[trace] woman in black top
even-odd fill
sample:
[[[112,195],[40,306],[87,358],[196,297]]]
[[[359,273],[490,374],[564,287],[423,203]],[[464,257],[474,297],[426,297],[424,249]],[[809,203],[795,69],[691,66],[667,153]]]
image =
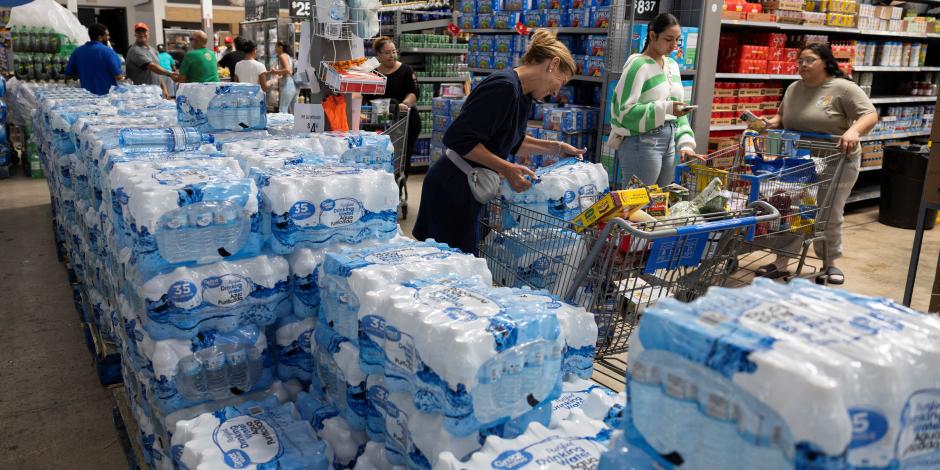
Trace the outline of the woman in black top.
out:
[[[410,172],[411,158],[414,152],[416,141],[421,129],[420,117],[416,107],[416,103],[418,99],[418,89],[416,77],[411,67],[398,61],[398,52],[392,39],[386,36],[382,36],[373,40],[373,50],[381,65],[375,70],[387,77],[385,93],[381,95],[363,95],[363,104],[368,104],[370,100],[385,98],[393,99],[399,102],[402,111],[408,110],[409,116],[405,169],[406,173]]]
[[[532,102],[556,95],[560,89],[575,73],[575,63],[568,49],[549,30],[541,29],[532,34],[522,65],[512,70],[494,73],[477,85],[465,101],[460,113],[445,133],[443,140],[446,147],[469,162],[473,167],[486,167],[500,174],[516,192],[528,190],[535,175],[528,167],[507,162],[508,155],[552,154],[566,156],[581,155],[584,151],[562,142],[535,139],[524,134]],[[413,233],[418,240],[433,239],[469,253],[476,253],[479,236],[478,218],[482,205],[474,199],[469,187],[468,176],[445,156],[431,166],[424,180],[419,211]]]

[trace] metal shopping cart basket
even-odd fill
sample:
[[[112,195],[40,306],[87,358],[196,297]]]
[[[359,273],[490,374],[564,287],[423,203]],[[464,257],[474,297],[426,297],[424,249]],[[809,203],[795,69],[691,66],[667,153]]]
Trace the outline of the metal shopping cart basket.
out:
[[[485,207],[481,214],[479,255],[486,259],[497,285],[543,289],[574,305],[579,305],[594,313],[599,330],[596,359],[614,380],[624,382],[627,341],[644,308],[664,297],[673,296],[685,302],[703,294],[708,287],[723,285],[742,239],[758,224],[769,223],[779,218],[778,211],[766,202],[756,202],[752,206],[733,211],[635,224],[616,218],[578,232],[571,222],[544,214],[497,199]]]
[[[388,123],[371,123],[359,125],[364,130],[370,130],[380,132],[389,136],[394,148],[394,157],[392,163],[395,178],[399,191],[399,201],[398,210],[400,219],[407,218],[408,191],[407,186],[407,164],[409,115],[409,111],[399,111],[393,114],[394,119]],[[398,109],[397,101],[392,100],[392,109]]]
[[[768,262],[768,257],[780,255],[793,259],[796,265],[793,276],[818,276],[816,267],[807,264],[807,259],[824,260],[825,253],[816,252],[814,257],[809,257],[809,246],[815,241],[822,240],[846,156],[828,134],[774,132],[764,136],[746,131],[739,144],[722,149],[705,157],[703,162],[679,164],[676,170],[676,182],[689,189],[692,198],[716,178],[720,180],[733,208],[743,208],[756,201],[766,201],[780,212],[780,220],[756,225],[753,240],[741,245],[739,263],[740,270],[734,277],[737,284],[748,284],[755,271],[754,267]]]

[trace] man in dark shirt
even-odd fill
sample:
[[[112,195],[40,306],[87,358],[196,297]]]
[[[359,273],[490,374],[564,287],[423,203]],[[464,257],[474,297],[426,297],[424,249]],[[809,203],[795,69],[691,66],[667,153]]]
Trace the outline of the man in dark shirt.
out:
[[[93,23],[88,28],[88,33],[91,40],[74,50],[70,56],[65,69],[65,75],[69,77],[79,77],[81,87],[97,95],[104,95],[108,93],[111,86],[116,85],[117,81],[124,79],[120,58],[114,50],[107,46],[109,39],[109,32],[105,24]]]
[[[229,77],[234,77],[235,73],[235,67],[237,63],[245,58],[245,53],[243,50],[245,41],[241,36],[234,38],[234,49],[226,53],[219,62],[219,66],[227,68],[230,73]]]
[[[140,22],[135,25],[135,43],[129,48],[126,58],[126,73],[133,83],[139,85],[160,85],[166,98],[170,95],[164,83],[160,80],[160,76],[173,77],[172,71],[163,68],[160,64],[156,50],[149,43],[149,27],[144,23]]]

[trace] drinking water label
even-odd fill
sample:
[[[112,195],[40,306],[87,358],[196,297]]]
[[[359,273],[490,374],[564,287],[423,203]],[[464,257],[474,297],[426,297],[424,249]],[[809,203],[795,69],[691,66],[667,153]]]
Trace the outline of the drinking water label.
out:
[[[356,199],[348,198],[342,198],[334,200],[330,198],[320,204],[321,211],[318,222],[322,225],[332,228],[347,226],[356,223],[363,217],[365,210],[362,203]]]
[[[423,261],[445,259],[460,252],[453,249],[446,250],[433,246],[422,245],[388,249],[374,252],[364,257],[363,260],[369,264],[392,265],[399,265],[415,263],[419,263]]]
[[[203,287],[202,295],[204,301],[212,305],[219,307],[232,307],[246,300],[251,291],[251,284],[249,280],[244,277],[234,274],[226,274],[226,275],[210,277],[202,281]]]
[[[304,221],[316,215],[316,205],[309,201],[298,201],[293,205],[289,211],[291,218],[296,222]]]
[[[497,315],[503,311],[502,307],[486,295],[459,287],[446,285],[434,285],[416,290],[415,296],[420,304],[432,308],[438,305],[450,305],[444,309],[447,316],[454,320],[460,320],[471,321],[481,317],[489,317]]]
[[[273,428],[262,419],[252,416],[237,416],[221,424],[213,434],[213,440],[223,454],[225,463],[233,468],[244,468],[250,465],[260,465],[272,461],[280,456],[282,449],[277,435]],[[263,413],[263,409],[252,410],[257,414]]]
[[[940,389],[929,389],[916,392],[906,402],[900,418],[901,427],[895,448],[895,457],[901,468],[921,469],[938,468],[940,464]],[[859,430],[863,427],[871,428],[871,420],[863,422],[859,419],[858,426]]]
[[[173,306],[186,309],[195,307],[200,304],[200,299],[195,298],[198,291],[196,286],[193,282],[186,280],[180,280],[172,284],[167,291],[167,299],[171,302]]]
[[[176,186],[189,185],[205,182],[209,183],[225,179],[229,174],[222,169],[191,167],[182,166],[184,167],[167,168],[161,169],[152,174],[152,178],[162,185]]]

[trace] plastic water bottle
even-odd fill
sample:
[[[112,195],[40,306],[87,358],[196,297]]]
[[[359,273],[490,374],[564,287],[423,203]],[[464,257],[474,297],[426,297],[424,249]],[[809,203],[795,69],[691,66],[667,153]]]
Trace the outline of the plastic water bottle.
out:
[[[177,377],[177,387],[184,396],[196,399],[204,396],[207,391],[205,371],[201,362],[194,356],[189,356],[179,361],[179,369],[180,373]]]
[[[202,144],[213,143],[212,135],[200,133],[197,129],[190,127],[171,127],[169,128],[127,128],[120,131],[119,140],[121,149],[126,153],[175,152],[197,150]]]
[[[226,353],[226,359],[228,366],[229,386],[236,388],[246,392],[251,386],[248,375],[247,350],[240,348]]]
[[[213,348],[204,350],[206,353],[202,359],[204,364],[207,390],[209,395],[215,397],[224,397],[228,392],[227,373],[226,369],[225,354],[220,350]]]

